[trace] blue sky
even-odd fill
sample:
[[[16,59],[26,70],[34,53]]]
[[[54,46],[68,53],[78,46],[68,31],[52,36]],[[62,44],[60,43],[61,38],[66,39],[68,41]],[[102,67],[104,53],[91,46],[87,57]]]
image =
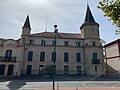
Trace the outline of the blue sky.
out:
[[[0,0],[0,38],[7,38],[17,39],[21,37],[22,26],[23,26],[25,19],[28,14],[30,15],[30,20],[32,29],[32,33],[44,32],[46,29],[46,14],[47,16],[47,31],[50,32],[54,31],[53,29],[54,24],[57,24],[58,26],[59,32],[74,33],[80,33],[80,27],[83,23],[84,22],[85,14],[87,6],[87,0],[14,0]],[[120,35],[115,35],[115,32],[116,28],[107,18],[103,16],[103,12],[97,8],[98,2],[102,0],[89,0],[89,5],[96,22],[100,24],[100,35],[102,39],[106,41],[106,43],[113,41],[119,38],[120,36]]]

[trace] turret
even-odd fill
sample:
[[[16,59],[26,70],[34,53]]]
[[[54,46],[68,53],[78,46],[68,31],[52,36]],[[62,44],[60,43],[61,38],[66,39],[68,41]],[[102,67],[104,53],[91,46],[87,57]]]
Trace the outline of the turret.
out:
[[[98,39],[99,37],[99,24],[95,22],[95,20],[88,5],[87,4],[87,8],[85,20],[83,24],[82,24],[80,28],[81,30],[81,37],[84,38],[93,39],[91,38],[95,39]]]
[[[29,36],[30,35],[31,27],[30,26],[29,15],[28,15],[22,28],[22,37],[25,36]]]

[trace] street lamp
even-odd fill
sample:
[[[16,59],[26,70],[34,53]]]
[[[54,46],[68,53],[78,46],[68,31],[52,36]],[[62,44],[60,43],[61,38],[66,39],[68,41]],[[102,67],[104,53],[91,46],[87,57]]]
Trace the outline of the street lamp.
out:
[[[58,31],[57,26],[58,25],[54,25],[55,30],[54,31],[55,36],[54,39],[54,49],[53,58],[54,56],[53,63],[53,90],[55,90],[55,75],[56,71],[55,67],[56,57],[56,36]]]

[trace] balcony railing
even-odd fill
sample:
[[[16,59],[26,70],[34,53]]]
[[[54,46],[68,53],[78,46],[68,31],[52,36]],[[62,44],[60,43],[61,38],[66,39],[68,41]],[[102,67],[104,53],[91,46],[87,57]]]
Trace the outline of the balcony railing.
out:
[[[100,59],[92,59],[92,64],[100,64]]]
[[[0,56],[0,62],[16,62],[16,57],[7,58],[4,56]]]

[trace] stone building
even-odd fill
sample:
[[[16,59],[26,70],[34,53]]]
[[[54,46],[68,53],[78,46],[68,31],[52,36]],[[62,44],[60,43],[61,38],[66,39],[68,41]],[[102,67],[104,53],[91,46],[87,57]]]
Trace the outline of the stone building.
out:
[[[55,26],[55,32],[43,32],[31,34],[31,29],[30,25],[29,16],[27,16],[27,17],[24,24],[22,28],[22,33],[21,38],[17,40],[9,39],[0,39],[0,75],[4,76],[8,76],[10,75],[14,76],[29,75],[41,75],[44,68],[49,65],[52,66],[54,65],[54,59],[55,61],[56,75],[62,74],[75,75],[99,75],[103,74],[103,50],[101,45],[100,44],[99,25],[94,19],[94,18],[89,7],[87,5],[87,9],[84,23],[80,26],[81,34],[79,33],[74,34],[72,33],[63,33],[59,32],[57,28]]]

